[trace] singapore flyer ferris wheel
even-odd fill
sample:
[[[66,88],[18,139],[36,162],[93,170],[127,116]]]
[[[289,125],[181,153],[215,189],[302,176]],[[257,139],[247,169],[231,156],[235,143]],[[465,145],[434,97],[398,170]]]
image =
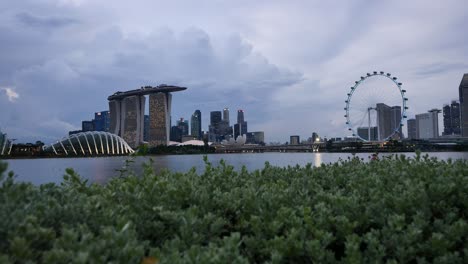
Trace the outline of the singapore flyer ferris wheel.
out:
[[[403,138],[403,132],[402,130],[403,122],[406,117],[407,103],[408,99],[405,95],[406,90],[402,89],[402,83],[398,81],[398,78],[382,71],[378,72],[374,71],[373,73],[368,73],[360,78],[350,89],[350,91],[347,95],[345,111],[346,124],[349,131],[351,131],[353,136],[365,141],[386,141],[392,139],[399,139]]]

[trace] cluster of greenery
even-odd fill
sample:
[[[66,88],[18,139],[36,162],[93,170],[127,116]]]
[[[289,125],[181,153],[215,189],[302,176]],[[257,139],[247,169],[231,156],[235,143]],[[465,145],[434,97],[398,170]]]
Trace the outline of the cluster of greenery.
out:
[[[403,262],[468,263],[468,161],[441,161],[418,154],[413,160],[402,155],[368,162],[354,158],[315,168],[310,165],[281,168],[266,164],[263,169],[249,172],[244,168],[237,170],[223,162],[217,167],[206,161],[205,172],[197,172],[193,169],[185,173],[163,172],[155,175],[150,164],[144,165],[144,174],[136,176],[129,172],[125,176],[113,178],[107,185],[88,184],[69,168],[61,185],[49,184],[38,186],[14,181],[13,175],[5,176],[6,165],[1,165],[0,212],[0,263],[24,263],[29,261],[43,263],[245,263],[253,262],[288,263],[390,263]]]
[[[414,152],[415,150],[426,151],[468,151],[468,142],[462,139],[453,141],[454,144],[442,144],[442,145],[431,142],[427,140],[417,139],[413,139],[411,140],[391,140],[387,141],[385,145],[381,145],[377,142],[373,144],[371,143],[365,143],[361,141],[350,142],[338,141],[338,142],[330,140],[327,141],[325,147],[326,151],[331,152]]]

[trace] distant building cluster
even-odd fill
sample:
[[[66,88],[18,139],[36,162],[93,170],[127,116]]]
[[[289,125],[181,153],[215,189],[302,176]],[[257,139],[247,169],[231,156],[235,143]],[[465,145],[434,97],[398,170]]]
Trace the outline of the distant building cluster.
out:
[[[468,137],[468,74],[464,74],[459,87],[459,101],[454,100],[449,104],[445,104],[442,109],[431,109],[426,113],[416,114],[414,118],[407,120],[408,139],[431,139],[440,138],[438,114],[442,112],[443,116],[443,126],[442,137]]]
[[[71,131],[70,130],[69,135],[80,133],[80,132],[97,131],[109,132],[110,124],[110,112],[108,111],[103,111],[99,112],[95,112],[94,119],[93,119],[89,121],[82,121],[82,128],[81,130]]]
[[[236,139],[240,136],[246,136],[246,143],[251,144],[264,144],[264,131],[248,132],[247,122],[244,119],[244,110],[237,110],[237,123],[231,126],[230,121],[230,112],[228,108],[224,108],[223,111],[210,111],[210,122],[208,126],[208,130],[205,134],[202,130],[202,115],[200,110],[197,110],[193,113],[189,124],[188,120],[184,120],[184,118],[180,118],[175,125],[171,127],[171,141],[180,142],[185,142],[189,140],[204,140],[215,143],[220,143],[224,141],[228,141],[231,139]]]

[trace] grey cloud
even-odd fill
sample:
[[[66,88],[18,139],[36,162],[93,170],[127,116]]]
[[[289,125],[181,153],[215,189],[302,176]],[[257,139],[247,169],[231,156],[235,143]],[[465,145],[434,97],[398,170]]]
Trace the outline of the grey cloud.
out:
[[[250,45],[238,37],[229,38],[231,52],[229,56],[219,53],[220,48],[216,47],[207,33],[200,29],[191,28],[179,33],[166,30],[150,35],[142,35],[132,38],[124,35],[120,28],[114,26],[97,32],[90,41],[73,46],[68,42],[54,44],[67,46],[68,53],[56,53],[52,50],[45,52],[43,59],[26,66],[19,65],[14,72],[12,82],[22,96],[14,110],[21,115],[21,118],[2,116],[0,120],[9,126],[15,126],[18,134],[32,129],[45,138],[60,137],[67,133],[69,128],[79,126],[82,120],[91,119],[94,112],[107,109],[107,96],[116,91],[136,88],[142,85],[156,85],[162,83],[181,85],[189,87],[189,91],[175,95],[174,118],[181,116],[188,117],[196,109],[201,109],[204,113],[221,108],[236,95],[233,109],[247,105],[252,106],[252,113],[258,112],[258,100],[264,100],[266,94],[280,87],[301,81],[301,74],[284,69],[272,64],[258,52],[253,52]],[[22,47],[21,38],[16,38],[20,45],[12,51],[19,53],[32,47]],[[204,105],[204,100],[216,103]]]
[[[79,23],[80,22],[76,19],[63,17],[42,17],[36,16],[26,12],[23,12],[16,15],[17,20],[23,24],[30,27],[41,28],[57,28],[66,26]]]
[[[416,75],[423,76],[430,76],[438,74],[441,74],[446,72],[455,70],[462,71],[467,69],[468,68],[468,64],[466,63],[445,63],[439,62],[441,63],[437,63],[426,66],[422,66],[418,69],[415,72]]]

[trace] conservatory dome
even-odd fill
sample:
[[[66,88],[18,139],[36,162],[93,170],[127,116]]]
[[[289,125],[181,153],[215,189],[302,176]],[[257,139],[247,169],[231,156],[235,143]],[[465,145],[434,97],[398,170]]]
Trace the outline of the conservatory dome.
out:
[[[134,153],[134,150],[120,137],[112,133],[100,131],[90,131],[86,132],[82,132],[68,136],[46,147],[46,150],[54,152],[57,155],[81,155],[85,156],[108,155],[122,155]]]

